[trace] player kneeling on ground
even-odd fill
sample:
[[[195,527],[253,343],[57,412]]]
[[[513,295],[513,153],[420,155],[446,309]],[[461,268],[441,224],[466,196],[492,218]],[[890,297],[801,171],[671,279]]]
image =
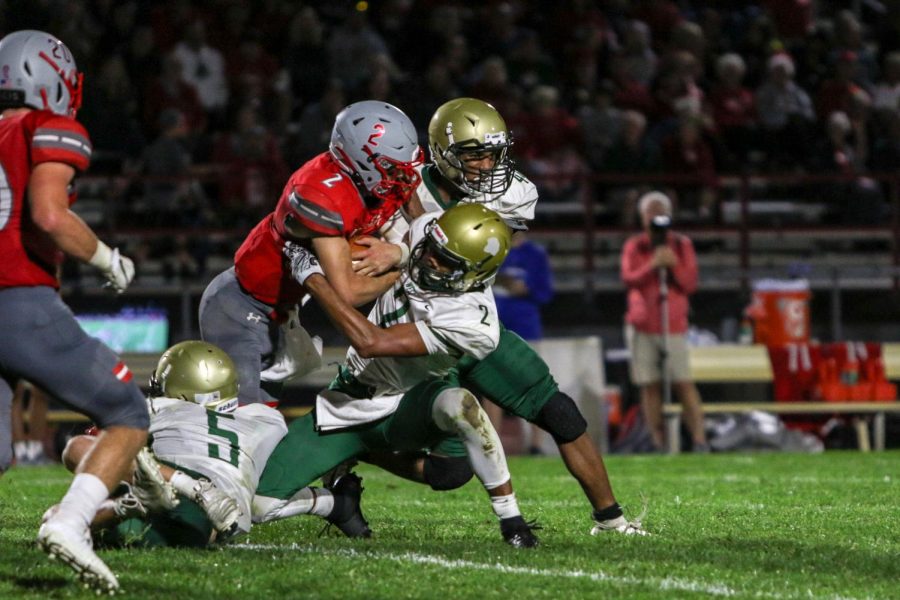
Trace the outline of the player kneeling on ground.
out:
[[[288,430],[280,412],[261,403],[238,407],[237,371],[231,358],[215,345],[199,341],[186,341],[175,345],[164,352],[151,378],[150,405],[152,450],[145,448],[138,454],[132,481],[123,482],[118,494],[106,502],[93,523],[98,542],[108,545],[167,546],[204,546],[250,530],[250,504],[262,469],[275,446]],[[333,492],[319,489],[319,495],[330,499],[331,510],[322,516],[340,523],[358,514],[359,486],[352,476],[337,483]],[[73,472],[97,439],[85,434],[71,439],[62,455],[66,466]]]

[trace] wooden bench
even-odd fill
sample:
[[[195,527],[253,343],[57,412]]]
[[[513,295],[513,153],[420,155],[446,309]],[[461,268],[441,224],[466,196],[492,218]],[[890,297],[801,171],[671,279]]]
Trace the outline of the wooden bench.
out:
[[[703,411],[705,415],[716,414],[743,413],[754,411],[760,411],[777,414],[842,414],[853,415],[853,420],[859,442],[859,449],[863,451],[876,450],[885,450],[885,414],[890,413],[900,413],[900,402],[892,402],[749,402],[727,403],[708,403],[703,405]],[[677,454],[680,450],[680,423],[683,410],[681,404],[670,404],[663,407],[663,414],[666,421],[669,454]],[[872,415],[873,437],[874,444],[870,444],[867,423],[863,415]]]
[[[852,415],[861,451],[883,450],[885,443],[885,415],[889,413],[900,413],[900,403],[896,402],[736,402],[732,403],[706,403],[703,407],[705,414],[722,414],[760,411],[778,414],[843,414]],[[690,366],[693,379],[699,383],[772,383],[773,375],[766,347],[762,345],[720,345],[715,346],[691,348]],[[666,422],[669,453],[677,453],[680,449],[680,439],[679,428],[682,409],[678,403],[663,407],[663,411]],[[888,379],[900,379],[900,343],[884,343],[881,348]],[[872,414],[873,441],[871,445],[866,420],[861,417]]]

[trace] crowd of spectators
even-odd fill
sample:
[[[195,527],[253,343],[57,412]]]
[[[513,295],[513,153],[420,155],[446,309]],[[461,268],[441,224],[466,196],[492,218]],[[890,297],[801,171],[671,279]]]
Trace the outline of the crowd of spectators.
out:
[[[763,0],[756,2],[669,0],[522,0],[470,2],[459,0],[394,0],[302,3],[288,0],[11,0],[0,20],[0,31],[35,28],[53,32],[69,44],[87,77],[81,119],[96,144],[93,173],[131,173],[148,176],[126,191],[118,209],[123,221],[136,214],[147,223],[246,227],[274,204],[286,174],[325,148],[334,116],[346,103],[371,97],[395,103],[412,117],[424,139],[431,112],[448,98],[468,94],[492,102],[506,118],[515,138],[514,154],[521,169],[536,180],[546,202],[574,200],[586,192],[612,209],[623,224],[634,224],[634,200],[643,190],[633,183],[606,180],[588,189],[585,175],[667,176],[679,210],[692,211],[699,220],[716,220],[720,175],[739,172],[840,174],[846,182],[823,190],[841,217],[877,222],[884,204],[882,187],[866,175],[895,171],[900,158],[900,1],[845,3],[820,0]]]

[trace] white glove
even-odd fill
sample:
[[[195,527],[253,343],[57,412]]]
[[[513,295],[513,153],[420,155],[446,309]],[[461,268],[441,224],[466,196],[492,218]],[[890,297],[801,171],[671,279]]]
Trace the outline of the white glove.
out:
[[[261,380],[271,382],[285,382],[298,379],[320,368],[322,364],[323,343],[321,337],[317,336],[311,337],[307,331],[301,326],[296,306],[288,312],[288,318],[280,327],[283,338],[276,351],[273,365],[260,373]]]
[[[285,241],[283,251],[288,260],[293,278],[302,285],[310,275],[317,274],[325,276],[317,258],[311,251],[293,242]]]
[[[120,254],[119,248],[111,249],[104,243],[98,240],[96,251],[88,263],[98,268],[108,280],[104,286],[120,294],[126,289],[133,279],[135,274],[135,268],[132,260]]]

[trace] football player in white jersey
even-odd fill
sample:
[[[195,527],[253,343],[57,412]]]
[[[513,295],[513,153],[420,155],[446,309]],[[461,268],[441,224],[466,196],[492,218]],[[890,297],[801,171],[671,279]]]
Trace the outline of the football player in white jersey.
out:
[[[133,482],[126,492],[107,502],[94,523],[102,543],[115,545],[123,543],[145,546],[201,546],[248,531],[251,525],[251,503],[261,473],[273,449],[288,430],[281,412],[262,404],[238,405],[237,371],[231,358],[218,347],[202,341],[186,341],[175,345],[163,353],[151,378],[151,454],[146,448],[138,455]],[[338,481],[333,491],[318,489],[319,505],[316,512],[345,531],[344,522],[355,517],[356,524],[365,520],[356,516],[361,491],[356,476],[350,475]],[[68,468],[73,469],[96,440],[90,436],[77,436],[68,442],[63,458]]]
[[[318,395],[315,412],[290,424],[289,432],[274,451],[261,478],[253,508],[267,514],[279,510],[284,502],[300,500],[294,494],[336,465],[374,451],[419,451],[428,470],[429,459],[468,462],[488,493],[504,539],[516,548],[536,547],[535,525],[527,523],[519,512],[504,453],[497,434],[473,394],[459,386],[453,367],[466,356],[476,360],[489,355],[497,345],[500,327],[489,283],[509,251],[511,231],[498,214],[478,204],[465,204],[439,215],[426,215],[410,224],[410,261],[393,287],[380,297],[366,319],[336,294],[321,273],[314,256],[301,248],[290,252],[292,271],[352,343],[346,359],[332,385]]]
[[[433,115],[428,130],[431,162],[421,168],[421,182],[412,198],[403,209],[407,217],[414,218],[426,212],[446,210],[457,205],[477,202],[497,212],[513,230],[527,229],[527,222],[533,220],[538,196],[535,185],[516,170],[509,154],[512,138],[503,118],[493,106],[475,98],[457,98],[444,103]],[[639,519],[627,521],[613,493],[601,454],[586,432],[586,422],[572,399],[560,391],[546,364],[525,341],[503,328],[497,350],[479,360],[467,359],[459,364],[462,385],[506,410],[540,427],[552,435],[569,470],[579,483],[592,506],[593,534],[609,531],[631,534],[644,534]],[[354,269],[364,274],[375,275],[404,261],[409,251],[401,240],[405,226],[396,219],[391,227],[381,231],[387,244],[373,238],[363,238],[357,242],[370,248],[354,253]],[[422,481],[416,459],[395,454],[383,455],[372,453],[368,460],[400,475]],[[447,490],[463,484],[468,480],[457,464],[452,474],[446,473]]]

